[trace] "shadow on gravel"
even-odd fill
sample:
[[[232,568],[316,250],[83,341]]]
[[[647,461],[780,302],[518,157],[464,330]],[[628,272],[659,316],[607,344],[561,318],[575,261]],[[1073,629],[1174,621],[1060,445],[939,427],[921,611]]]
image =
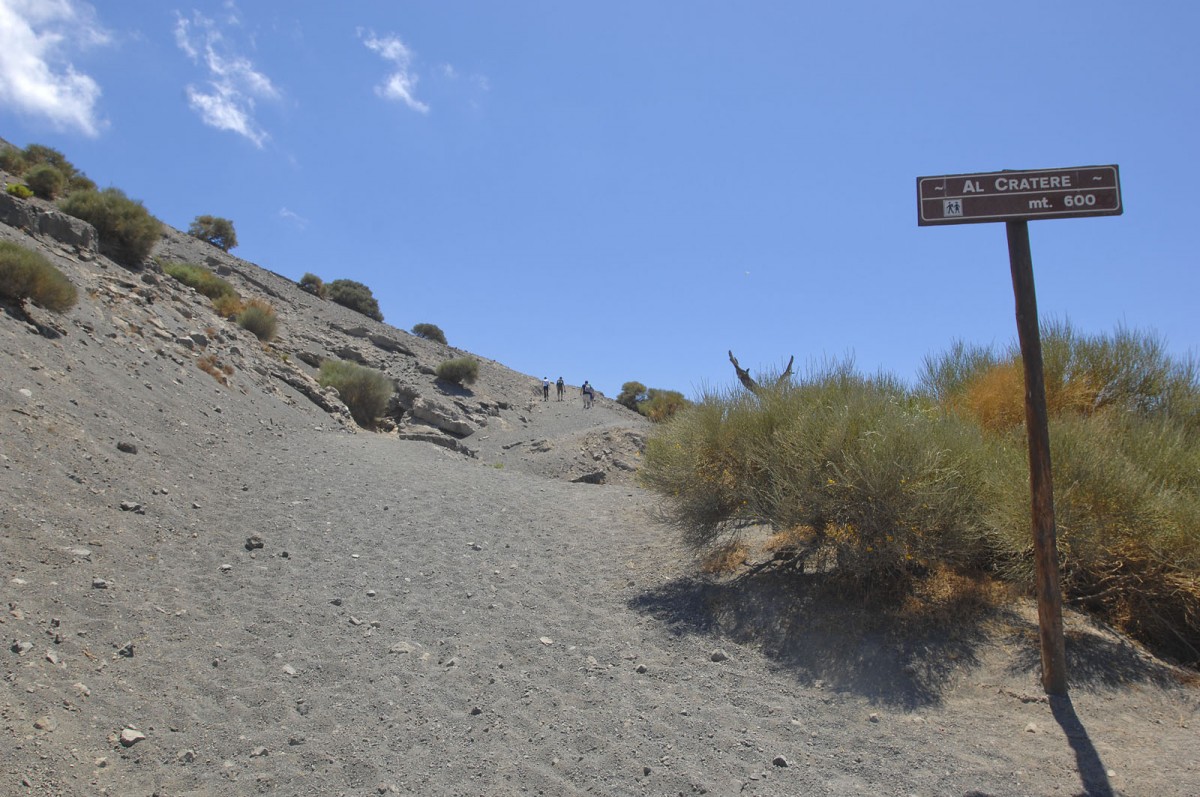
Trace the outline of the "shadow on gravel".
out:
[[[1049,700],[1052,713],[1066,737],[1076,757],[1077,770],[1085,790],[1082,794],[1088,797],[1114,797],[1114,792],[1107,775],[1107,768],[1102,761],[1086,729],[1076,713],[1073,703],[1069,696],[1057,697],[1051,696]]]
[[[947,621],[945,617],[915,620],[855,603],[834,591],[820,575],[760,566],[727,581],[700,576],[683,577],[637,595],[627,603],[632,610],[655,618],[674,634],[712,637],[755,647],[805,683],[849,691],[889,705],[911,708],[937,704],[953,676],[979,664],[978,649],[999,639],[1011,652],[1010,673],[1036,676],[1040,671],[1040,651],[1037,625],[1007,608],[964,608]],[[1067,631],[1068,680],[1073,687],[1113,688],[1139,682],[1165,686],[1179,682],[1178,672],[1154,660],[1118,635],[1100,628],[1085,627]]]
[[[436,390],[443,395],[462,398],[471,397],[475,395],[471,389],[463,385],[441,379],[436,379],[434,385]]]
[[[1069,629],[1065,633],[1068,684],[1072,687],[1113,688],[1138,683],[1149,683],[1164,687],[1179,683],[1179,673],[1154,659],[1131,643],[1103,629]],[[1012,641],[1017,642],[1015,657],[1009,669],[1015,673],[1040,673],[1040,646],[1035,625],[1015,633]]]
[[[957,616],[951,628],[939,621],[902,621],[851,603],[833,592],[818,575],[763,568],[723,582],[696,576],[681,578],[641,594],[629,601],[631,609],[658,619],[674,634],[708,636],[754,646],[806,684],[821,682],[825,688],[851,691],[882,703],[910,708],[939,703],[944,689],[954,673],[977,664],[976,650],[984,638],[982,623],[1003,616],[994,610],[984,617]]]

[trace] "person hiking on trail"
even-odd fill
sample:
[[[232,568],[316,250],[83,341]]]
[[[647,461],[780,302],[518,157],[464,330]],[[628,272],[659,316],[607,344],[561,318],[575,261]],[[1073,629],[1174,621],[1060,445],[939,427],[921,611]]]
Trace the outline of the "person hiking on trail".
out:
[[[594,389],[586,379],[581,389],[581,393],[583,397],[583,407],[586,409],[591,408],[594,400]]]
[[[561,402],[564,400],[565,384],[564,380],[561,375],[557,380],[556,384],[557,396],[557,400]]]
[[[543,396],[543,401],[548,401],[550,383],[548,377],[544,377],[542,386]]]

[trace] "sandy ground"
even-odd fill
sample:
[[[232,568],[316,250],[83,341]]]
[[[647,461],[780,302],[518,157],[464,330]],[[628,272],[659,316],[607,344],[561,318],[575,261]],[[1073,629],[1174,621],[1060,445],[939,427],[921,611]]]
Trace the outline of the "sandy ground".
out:
[[[196,353],[146,336],[115,316],[160,310],[170,297],[126,302],[102,291],[86,296],[49,337],[8,313],[0,314],[0,754],[0,794],[110,795],[608,795],[1148,795],[1200,795],[1200,695],[1194,682],[1103,627],[1069,616],[1070,700],[1047,701],[1039,689],[1036,627],[1027,604],[945,626],[900,629],[829,598],[797,576],[764,566],[722,578],[700,577],[668,529],[651,521],[654,498],[625,477],[644,427],[608,401],[587,414],[575,403],[539,405],[528,400],[535,379],[493,367],[465,407],[504,405],[470,438],[475,458],[426,443],[356,431],[263,374],[282,359],[229,332],[213,337],[244,350],[227,386],[195,367]],[[112,270],[66,258],[63,266],[78,280],[122,275]],[[570,482],[590,462],[612,475],[604,486]],[[291,334],[296,351],[316,337]]]

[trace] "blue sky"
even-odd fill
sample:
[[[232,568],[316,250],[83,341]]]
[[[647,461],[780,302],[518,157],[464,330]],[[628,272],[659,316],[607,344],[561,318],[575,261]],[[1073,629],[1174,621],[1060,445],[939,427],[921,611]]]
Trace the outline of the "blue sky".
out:
[[[289,277],[353,278],[372,287],[388,322],[406,330],[419,321],[441,325],[451,343],[533,375],[590,381],[612,396],[627,379],[686,392],[734,383],[727,349],[753,370],[851,355],[865,373],[883,369],[912,381],[925,358],[957,340],[1004,345],[1016,337],[1004,224],[917,228],[917,176],[1118,163],[1126,209],[1124,216],[1030,222],[1040,314],[1069,319],[1083,332],[1109,332],[1119,324],[1159,333],[1179,357],[1196,352],[1200,334],[1196,243],[1200,85],[1200,5],[1193,2],[844,2],[401,2],[397,0],[172,3],[166,0],[0,0],[0,138],[58,148],[100,185],[117,185],[169,224],[184,229],[200,213],[233,219],[240,243],[233,253]]]

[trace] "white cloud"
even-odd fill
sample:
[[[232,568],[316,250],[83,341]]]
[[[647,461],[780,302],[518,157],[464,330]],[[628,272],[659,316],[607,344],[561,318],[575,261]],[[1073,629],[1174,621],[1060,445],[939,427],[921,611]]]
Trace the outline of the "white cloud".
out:
[[[415,97],[415,88],[419,77],[411,70],[412,52],[398,36],[376,37],[374,33],[365,33],[360,30],[359,35],[366,47],[392,63],[394,71],[388,75],[382,84],[376,87],[376,93],[387,99],[401,101],[410,108],[420,113],[428,113],[429,106]]]
[[[189,19],[179,16],[175,28],[175,43],[190,59],[207,70],[207,84],[203,89],[191,84],[186,89],[190,107],[197,112],[204,123],[217,129],[237,133],[261,148],[269,136],[254,118],[253,112],[258,99],[277,99],[280,94],[270,79],[256,68],[252,61],[233,52],[214,22],[197,12]]]
[[[77,71],[67,59],[68,54],[83,48],[105,44],[110,40],[108,34],[96,21],[93,7],[76,0],[0,0],[0,102],[31,115],[44,117],[60,129],[75,129],[89,136],[96,136],[105,123],[98,117],[96,105],[101,94],[100,87],[92,77]]]
[[[283,206],[278,212],[279,217],[288,221],[296,225],[301,230],[305,229],[309,223],[308,219]]]

